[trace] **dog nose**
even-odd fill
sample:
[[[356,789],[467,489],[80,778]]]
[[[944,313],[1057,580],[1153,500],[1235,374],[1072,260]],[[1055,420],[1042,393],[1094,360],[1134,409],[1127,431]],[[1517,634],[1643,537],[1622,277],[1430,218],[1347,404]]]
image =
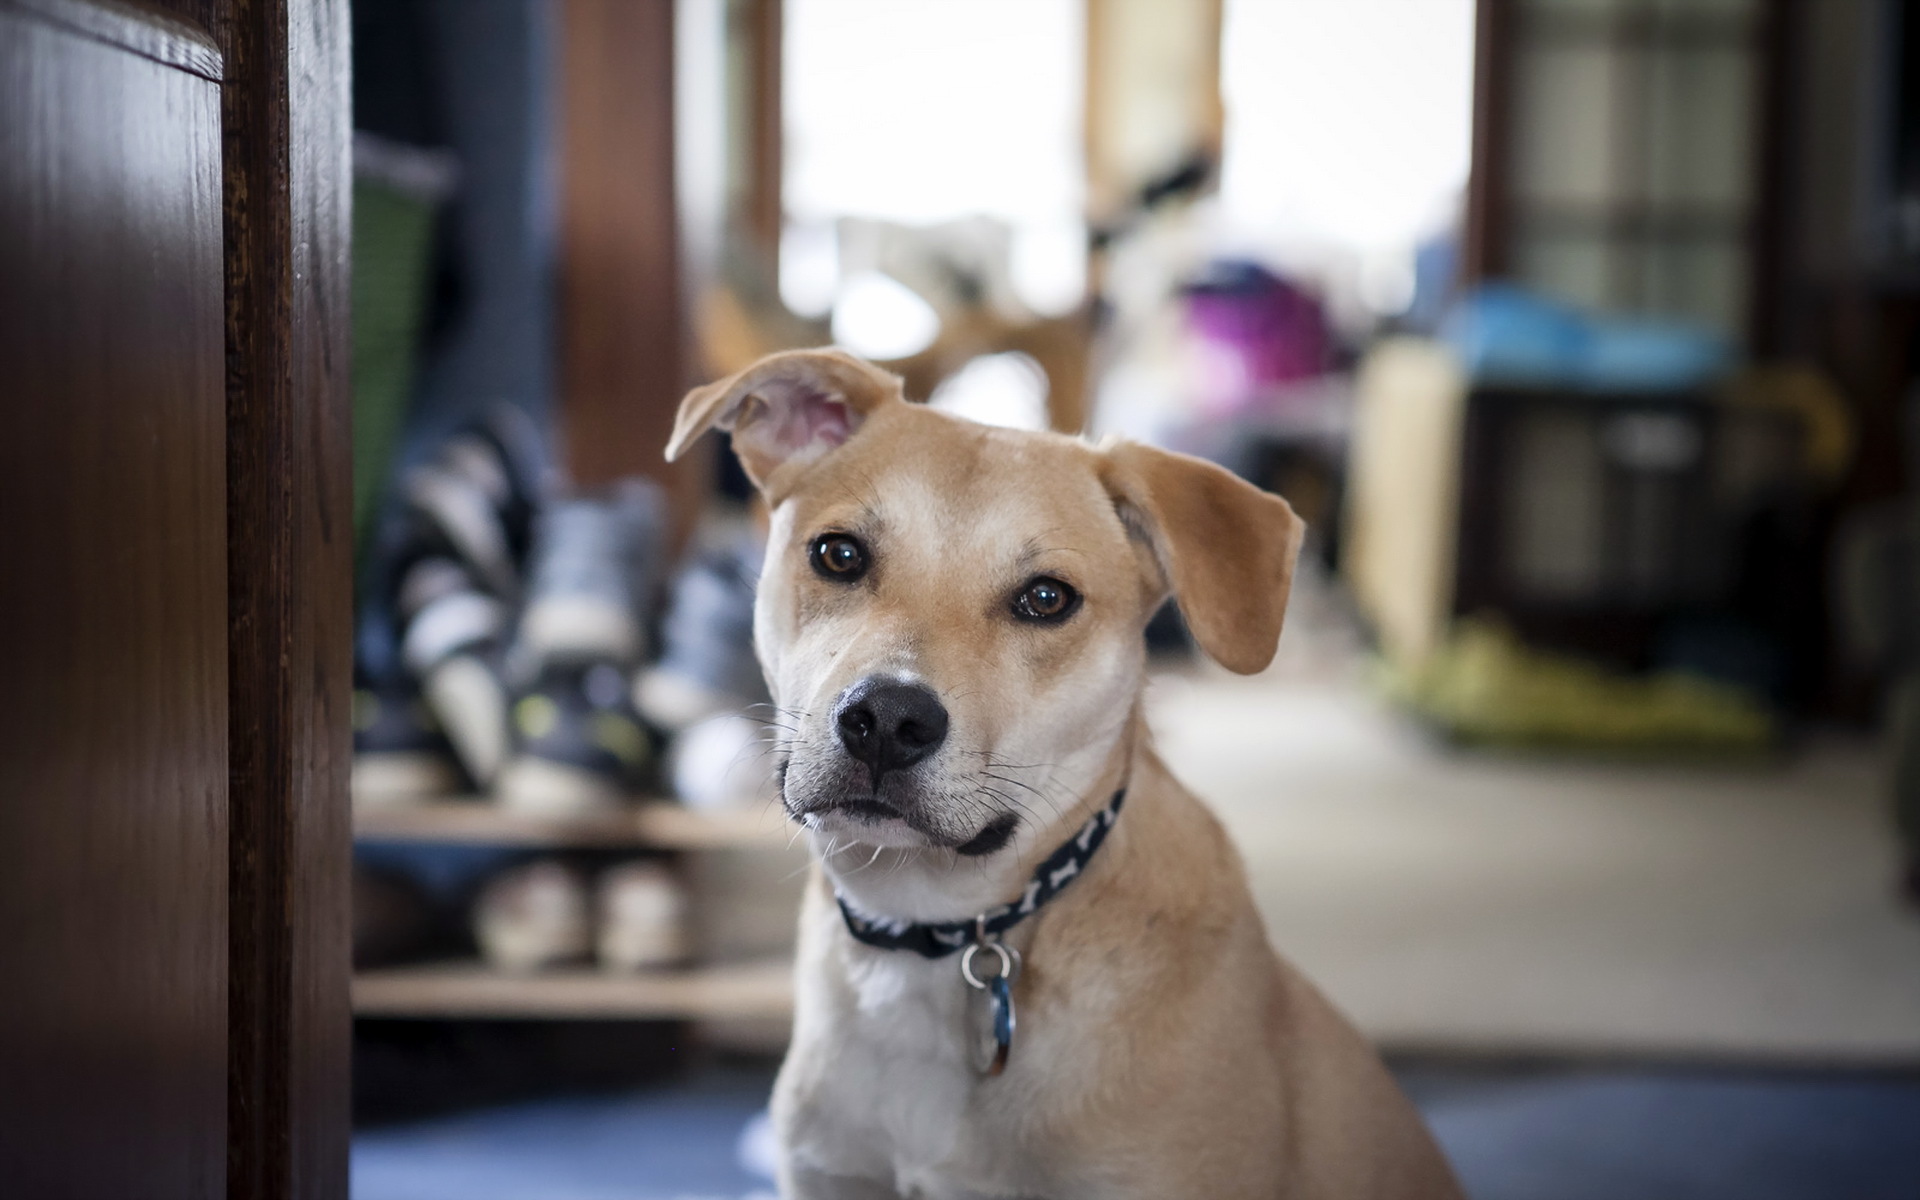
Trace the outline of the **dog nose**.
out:
[[[932,755],[946,739],[949,722],[948,712],[931,690],[921,685],[871,677],[854,684],[843,693],[836,707],[835,720],[840,739],[850,755],[870,766],[875,786],[884,772],[908,767]]]

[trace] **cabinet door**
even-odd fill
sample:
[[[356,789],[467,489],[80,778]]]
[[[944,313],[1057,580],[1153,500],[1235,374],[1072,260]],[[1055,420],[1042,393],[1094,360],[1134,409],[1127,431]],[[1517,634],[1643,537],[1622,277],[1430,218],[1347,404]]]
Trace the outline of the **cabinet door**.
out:
[[[68,3],[0,1],[0,664],[0,1098],[0,1193],[24,1197],[223,1197],[226,1142],[228,759],[223,216],[220,90],[212,44],[126,10]]]

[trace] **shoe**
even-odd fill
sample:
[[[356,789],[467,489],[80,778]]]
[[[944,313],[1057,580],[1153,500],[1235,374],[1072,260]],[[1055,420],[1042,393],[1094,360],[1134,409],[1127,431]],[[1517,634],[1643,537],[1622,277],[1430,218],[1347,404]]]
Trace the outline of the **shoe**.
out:
[[[428,798],[457,793],[464,782],[450,745],[411,678],[400,672],[392,672],[383,680],[356,678],[353,699],[353,757],[349,787],[353,805],[360,809],[380,809],[406,806]]]
[[[631,705],[631,671],[646,652],[651,603],[664,543],[664,504],[657,486],[637,480],[620,484],[605,496],[556,502],[535,518],[526,599],[508,662],[510,676],[516,683],[512,710],[513,758],[501,775],[498,797],[506,808],[557,816],[612,809],[648,780],[653,766],[654,740]]]
[[[441,732],[471,784],[484,789],[492,783],[507,755],[506,690],[500,672],[512,608],[519,596],[534,513],[547,488],[547,456],[533,421],[517,408],[502,404],[446,439],[427,463],[409,470],[382,513],[364,568],[356,636],[356,669],[371,678],[394,679],[409,674],[432,716],[426,720]],[[370,758],[361,784],[387,799],[414,785]]]
[[[654,737],[631,706],[629,676],[612,662],[560,663],[547,666],[531,684],[515,693],[511,713],[514,756],[501,772],[496,792],[499,803],[509,811],[552,817],[576,816],[615,811],[651,780],[655,757]]]
[[[635,687],[635,706],[651,724],[676,733],[711,716],[767,701],[770,697],[752,643],[753,605],[764,545],[754,533],[742,531],[723,544],[694,557],[674,580],[670,602],[661,630],[662,654],[660,661],[640,674]]]
[[[596,948],[600,966],[613,971],[631,971],[682,964],[689,956],[686,891],[668,868],[658,862],[634,860],[603,871],[596,884]]]
[[[477,584],[465,565],[448,558],[427,558],[413,564],[402,581],[396,603],[404,631],[400,653],[469,778],[482,792],[493,785],[505,761],[510,741],[507,726],[507,690],[501,666],[509,617],[506,603]]]
[[[436,535],[488,590],[508,601],[518,597],[535,517],[550,489],[545,450],[531,419],[513,405],[496,405],[481,422],[452,434],[429,461],[408,471],[401,486],[408,506],[429,524]]]
[[[511,868],[488,880],[476,898],[473,911],[473,933],[483,958],[493,967],[505,972],[523,973],[588,957],[594,949],[587,886],[578,870],[546,858]]]
[[[515,654],[532,671],[552,662],[611,662],[628,669],[646,656],[649,620],[664,550],[664,499],[656,485],[637,479],[620,482],[605,496],[557,501],[535,517],[527,596],[517,632]]]

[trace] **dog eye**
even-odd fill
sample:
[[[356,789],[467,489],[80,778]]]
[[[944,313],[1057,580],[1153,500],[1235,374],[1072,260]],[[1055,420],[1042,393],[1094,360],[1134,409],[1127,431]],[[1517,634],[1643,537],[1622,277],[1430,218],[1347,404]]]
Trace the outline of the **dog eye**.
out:
[[[817,537],[810,548],[810,560],[815,570],[821,577],[840,583],[852,582],[863,576],[868,569],[869,561],[866,549],[858,539],[843,533],[826,533]]]
[[[1063,620],[1077,608],[1081,597],[1071,586],[1060,580],[1050,577],[1037,577],[1029,582],[1014,600],[1013,607],[1015,615],[1025,620],[1051,623]]]

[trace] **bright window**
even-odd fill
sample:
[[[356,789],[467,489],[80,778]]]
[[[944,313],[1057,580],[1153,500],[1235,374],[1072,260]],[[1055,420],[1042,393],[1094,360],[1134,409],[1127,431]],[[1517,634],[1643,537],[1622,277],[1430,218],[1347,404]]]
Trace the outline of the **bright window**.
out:
[[[789,226],[782,246],[782,292],[796,310],[819,314],[833,305],[841,291],[833,223],[845,215],[923,226],[983,214],[1012,227],[1011,270],[1013,289],[1026,304],[1041,311],[1062,312],[1079,300],[1084,283],[1083,0],[787,0],[784,58],[785,148],[784,202]]]
[[[1359,305],[1375,313],[1394,313],[1411,297],[1414,246],[1456,220],[1470,162],[1474,0],[1225,0],[1222,81],[1227,120],[1221,207],[1227,226],[1244,248],[1323,281],[1338,304]]]

